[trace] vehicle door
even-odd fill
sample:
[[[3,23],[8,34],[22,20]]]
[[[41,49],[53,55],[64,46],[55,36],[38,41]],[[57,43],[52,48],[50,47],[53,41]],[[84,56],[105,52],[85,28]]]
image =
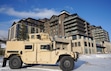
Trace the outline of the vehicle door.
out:
[[[51,59],[51,54],[50,45],[46,44],[39,44],[41,45],[37,45],[39,46],[38,50],[39,50],[37,54],[37,59],[39,63],[43,64],[47,63],[48,64],[49,63],[50,65]]]
[[[36,63],[36,48],[33,48],[37,45],[33,43],[25,43],[24,47],[23,56],[24,59],[26,63]]]

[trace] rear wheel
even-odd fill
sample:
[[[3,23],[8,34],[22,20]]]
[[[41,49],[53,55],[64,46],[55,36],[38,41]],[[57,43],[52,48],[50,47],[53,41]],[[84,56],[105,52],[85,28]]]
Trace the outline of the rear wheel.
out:
[[[22,62],[20,58],[21,57],[16,56],[12,56],[9,60],[9,67],[12,69],[17,69],[22,67]]]
[[[60,61],[60,68],[64,71],[69,71],[73,70],[74,66],[74,60],[69,56],[64,56]]]

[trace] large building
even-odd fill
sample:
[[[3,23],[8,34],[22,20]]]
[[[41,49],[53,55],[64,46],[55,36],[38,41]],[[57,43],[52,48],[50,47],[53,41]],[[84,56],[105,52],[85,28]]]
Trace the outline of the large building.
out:
[[[74,35],[78,34],[86,36],[90,36],[91,38],[91,31],[90,24],[86,21],[80,17],[79,18],[78,14],[74,13],[76,14],[71,14],[68,12],[64,10],[62,11],[61,11],[60,15],[54,15],[48,20],[50,21],[45,22],[44,26],[45,24],[45,32],[49,33],[51,36],[55,36],[64,37],[65,35],[65,37]]]
[[[14,22],[10,28],[9,31],[9,40],[17,40],[21,34],[20,35],[20,30],[22,30],[24,29],[21,29],[23,24],[25,25],[25,34],[34,33],[44,32],[49,34],[50,36],[55,37],[53,36],[64,38],[62,37],[69,39],[71,39],[73,43],[72,42],[73,47],[73,51],[76,51],[82,54],[92,54],[98,52],[104,53],[106,52],[110,52],[111,50],[110,44],[111,44],[106,42],[110,42],[108,32],[103,29],[100,27],[98,27],[90,25],[90,23],[80,17],[77,13],[73,14],[71,14],[68,12],[64,10],[58,15],[53,15],[51,18],[47,19],[47,18],[36,20],[31,18],[23,19],[17,22]],[[104,44],[101,44],[101,42],[103,42],[104,40]]]
[[[74,51],[78,52],[82,54],[92,54],[96,53],[96,43],[91,36],[91,31],[90,24],[86,21],[80,17],[79,18],[78,14],[71,14],[68,12],[64,10],[59,14],[61,15],[54,15],[48,20],[50,21],[45,22],[44,27],[45,25],[45,32],[49,33],[51,37],[52,36],[65,37],[68,39],[71,39],[73,43],[72,42],[73,49],[72,47],[73,51]]]
[[[98,43],[103,41],[110,42],[109,37],[109,35],[107,31],[105,30],[100,26],[96,27],[97,26],[93,26],[92,31],[92,37],[97,41],[95,42],[99,42]]]
[[[18,40],[19,37],[23,35],[20,34],[21,29],[23,32],[24,34],[25,32],[25,36],[29,34],[30,33],[35,33],[44,32],[44,25],[43,24],[45,23],[39,20],[37,20],[30,18],[26,18],[28,19],[23,19],[17,22],[14,22],[10,28],[9,27],[9,31],[8,40]],[[23,27],[24,24],[24,29],[22,29]],[[24,30],[25,30],[25,31],[24,32]]]

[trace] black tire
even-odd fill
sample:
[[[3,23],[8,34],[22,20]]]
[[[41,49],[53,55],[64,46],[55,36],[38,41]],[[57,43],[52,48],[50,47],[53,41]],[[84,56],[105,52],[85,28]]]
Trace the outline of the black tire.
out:
[[[65,56],[61,58],[63,59],[60,60],[60,68],[64,71],[70,71],[74,69],[74,60],[69,56]]]
[[[12,56],[9,60],[9,67],[12,69],[18,69],[22,67],[22,62],[20,58],[21,57],[16,56]]]

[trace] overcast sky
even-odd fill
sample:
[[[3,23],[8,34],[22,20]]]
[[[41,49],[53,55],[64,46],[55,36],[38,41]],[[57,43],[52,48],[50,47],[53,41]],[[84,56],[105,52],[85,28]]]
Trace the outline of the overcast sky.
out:
[[[57,15],[60,14],[60,11],[65,10],[66,10],[72,14],[74,13],[78,13],[79,16],[90,23],[91,25],[102,26],[103,29],[109,32],[110,38],[111,40],[111,13],[110,15],[111,11],[111,0],[0,0],[0,36],[6,37],[7,35],[8,30],[10,26],[11,26],[14,21],[17,21],[21,19],[31,17],[35,19],[45,18],[49,18],[53,15]]]

